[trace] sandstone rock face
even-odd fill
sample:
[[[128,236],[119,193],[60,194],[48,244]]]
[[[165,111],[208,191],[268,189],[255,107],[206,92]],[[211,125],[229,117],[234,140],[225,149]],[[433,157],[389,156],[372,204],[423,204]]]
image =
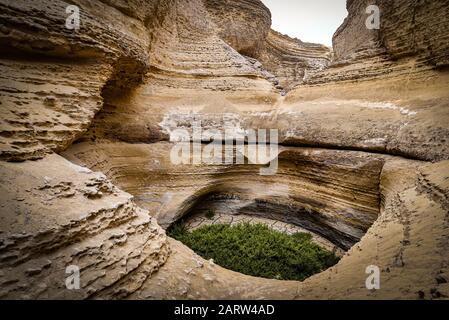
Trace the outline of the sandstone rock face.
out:
[[[92,2],[82,0],[77,2],[81,9],[80,28],[76,31],[66,27],[66,20],[69,15],[66,11],[68,3],[58,0],[47,7],[47,1],[16,1],[2,0],[2,32],[1,37],[2,49],[4,53],[23,51],[36,55],[37,53],[47,56],[73,58],[82,58],[99,57],[109,59],[127,58],[138,62],[143,66],[147,65],[148,55],[147,51],[149,36],[142,21],[135,18],[137,11],[133,13],[129,10],[117,11],[114,7],[123,8],[122,5],[131,6],[139,1],[112,1],[112,6],[105,5],[99,1]],[[150,8],[155,1],[145,1]],[[134,9],[144,12],[146,8],[139,8]],[[114,28],[109,27],[114,24]]]
[[[449,114],[443,106],[448,102],[447,88],[449,84],[446,71],[439,71],[445,64],[447,49],[447,1],[434,1],[413,3],[398,1],[379,1],[381,25],[379,30],[368,30],[364,24],[368,16],[366,9],[370,3],[362,0],[347,1],[349,15],[334,35],[333,39],[335,59],[327,69],[316,72],[312,71],[303,86],[298,86],[287,99],[292,103],[321,100],[332,100],[331,104],[340,104],[341,108],[330,117],[334,120],[341,111],[346,119],[352,114],[347,104],[351,100],[363,110],[365,103],[371,104],[371,109],[395,109],[409,119],[395,123],[394,116],[371,127],[377,116],[369,116],[366,122],[360,118],[357,125],[364,128],[366,139],[360,144],[372,150],[379,148],[390,154],[397,154],[411,158],[425,160],[444,160],[449,149],[447,137],[449,134],[446,123]],[[343,130],[350,129],[352,134],[344,134],[345,138],[358,136],[357,131],[352,124],[344,120],[345,125],[338,124]],[[382,128],[383,134],[379,132],[374,134],[373,128]],[[433,30],[434,35],[424,36],[429,30]],[[428,18],[431,12],[435,13],[434,18]],[[326,140],[334,145],[330,136]],[[354,141],[349,144],[354,146],[359,144]]]
[[[49,152],[63,150],[86,130],[94,115],[101,109],[104,96],[102,90],[116,93],[122,89],[128,90],[141,81],[143,75],[152,65],[151,82],[163,82],[165,86],[195,88],[199,86],[210,87],[220,90],[228,90],[232,87],[254,88],[260,85],[264,91],[269,90],[271,83],[262,79],[263,75],[244,58],[227,45],[217,36],[214,25],[208,19],[191,19],[208,15],[201,1],[187,3],[173,0],[159,4],[154,1],[146,2],[142,9],[139,2],[128,2],[114,1],[110,7],[97,2],[81,1],[82,22],[80,31],[69,30],[65,26],[67,4],[61,1],[45,7],[44,2],[4,1],[0,2],[5,20],[1,37],[3,52],[33,53],[33,63],[22,67],[17,60],[6,60],[1,64],[3,79],[1,107],[4,115],[2,119],[2,147],[0,156],[7,160],[33,159],[38,158]],[[29,84],[33,86],[31,90],[23,92],[19,88]],[[18,105],[25,109],[21,115],[14,114]],[[55,110],[58,119],[54,120],[44,114],[53,114]],[[152,13],[156,18],[146,25],[146,20]],[[47,7],[41,16],[39,8]],[[111,23],[116,28],[108,28]],[[74,64],[73,59],[80,62]]]
[[[368,14],[366,12],[366,8],[373,3],[368,0],[355,0],[351,1],[347,1],[348,16],[340,27],[338,28],[333,37],[333,41],[334,59],[337,61],[348,59],[352,55],[356,55],[362,53],[369,55],[370,51],[377,49],[379,46],[379,34],[378,30],[371,30],[366,27],[365,23],[368,18]]]
[[[131,89],[139,81],[148,67],[149,35],[144,23],[145,17],[126,9],[137,4],[116,1],[110,6],[94,1],[77,1],[81,9],[81,29],[76,31],[65,28],[67,2],[59,1],[1,1],[2,23],[0,36],[2,45],[0,98],[1,118],[1,160],[21,161],[31,159],[42,159],[38,161],[19,163],[2,163],[0,171],[3,189],[1,215],[0,263],[2,288],[0,294],[1,298],[89,298],[106,296],[124,298],[135,290],[165,262],[169,252],[164,232],[146,212],[135,205],[131,196],[113,186],[104,175],[76,166],[51,152],[65,149],[86,131],[95,115],[103,106],[102,90],[106,87]],[[81,290],[68,290],[65,284],[66,268],[72,264],[82,270]]]
[[[266,41],[264,49],[258,58],[266,69],[277,76],[282,87],[288,90],[300,83],[307,78],[307,75],[310,70],[318,71],[323,69],[329,65],[331,58],[331,52],[330,48],[319,44],[305,43],[297,39],[293,39],[271,29],[266,39]]]
[[[270,29],[271,23],[271,13],[260,0],[228,0],[224,1],[212,0],[203,0],[209,12],[213,22],[218,26],[219,36],[242,55],[257,59],[256,67],[261,66],[269,72],[264,74],[266,78],[270,79],[278,89],[288,90],[302,81],[307,74],[307,70],[321,70],[330,63],[331,50],[324,45],[307,43],[292,38]]]
[[[240,53],[249,57],[257,58],[263,48],[265,40],[270,30],[271,24],[271,14],[268,8],[259,0],[203,0],[208,11],[213,21],[219,29],[219,36]]]
[[[449,10],[446,1],[427,1],[411,2],[404,0],[382,0],[377,2],[379,7],[381,24],[379,30],[370,30],[363,26],[368,16],[366,9],[372,2],[363,0],[353,0],[347,2],[347,8],[349,15],[343,24],[334,35],[333,44],[337,60],[345,59],[349,56],[378,48],[385,50],[389,57],[396,59],[412,56],[419,57],[423,62],[437,66],[445,66],[448,62],[448,32],[447,17]]]
[[[448,161],[432,164],[378,155],[385,162],[377,181],[380,189],[359,196],[362,203],[373,205],[376,197],[380,196],[378,216],[373,225],[357,244],[348,252],[336,266],[301,283],[252,278],[223,269],[202,259],[178,242],[169,240],[173,252],[159,272],[130,297],[135,299],[202,298],[258,298],[263,291],[263,298],[306,299],[343,298],[364,298],[368,299],[385,298],[417,299],[423,291],[427,298],[436,298],[448,294],[444,283],[437,284],[436,278],[447,278],[447,214],[447,191]],[[226,206],[231,207],[240,197],[245,199],[250,191],[254,195],[258,193],[258,210],[251,210],[251,201],[237,203],[238,213],[263,214],[260,207],[271,203],[269,216],[275,219],[288,219],[282,221],[295,221],[292,213],[276,216],[272,209],[282,207],[282,202],[293,197],[306,196],[300,190],[302,186],[308,190],[313,186],[313,178],[309,176],[324,164],[318,160],[321,156],[325,164],[330,158],[339,163],[334,169],[341,167],[363,169],[354,163],[337,160],[339,153],[343,155],[346,151],[337,151],[330,157],[329,151],[292,149],[294,153],[303,157],[316,165],[316,170],[303,170],[308,174],[298,178],[301,167],[291,163],[281,171],[283,177],[290,171],[291,177],[256,183],[257,176],[248,173],[249,168],[228,167],[217,169],[212,167],[188,168],[171,167],[166,161],[161,161],[168,148],[158,144],[146,145],[108,144],[106,145],[78,145],[66,156],[73,161],[82,161],[77,156],[81,157],[97,168],[103,168],[120,185],[131,188],[141,203],[147,205],[160,221],[176,212],[175,207],[185,213],[191,210],[192,203],[205,204],[203,194],[211,192],[215,194],[222,189],[222,196],[226,191]],[[382,290],[373,292],[364,287],[366,276],[363,269],[370,264],[378,265],[382,271]],[[329,185],[328,191],[340,196],[353,196]],[[314,204],[304,198],[294,200],[309,206]],[[360,175],[374,184],[365,172]],[[314,188],[325,188],[320,182]],[[359,157],[366,160],[365,155],[355,153]],[[251,176],[251,181],[241,184]],[[335,181],[335,170],[331,182]],[[331,283],[333,290],[327,290]],[[107,152],[115,155],[105,156]],[[356,179],[347,179],[348,183]],[[339,221],[342,228],[344,221]],[[355,189],[361,192],[360,186]]]
[[[109,293],[109,297],[126,297],[139,287],[143,281],[159,268],[165,262],[168,252],[165,235],[146,211],[139,208],[132,202],[132,196],[118,189],[103,175],[75,165],[56,155],[51,155],[41,160],[19,164],[2,162],[0,172],[2,195],[1,200],[0,265],[2,286],[0,292],[0,298],[74,298],[79,299],[100,296],[114,283],[114,291]],[[67,290],[65,284],[66,268],[72,265],[78,266],[82,271],[81,290]]]
[[[24,61],[8,59],[2,59],[0,63],[1,74],[0,78],[1,102],[0,107],[2,112],[0,146],[0,158],[7,160],[17,160],[42,158],[48,152],[61,150],[67,147],[87,129],[95,114],[102,106],[101,89],[112,71],[111,66],[106,64],[95,64],[84,62],[77,65],[62,61]]]
[[[82,8],[82,31],[70,30],[65,26],[67,16],[66,9],[68,4],[62,1],[57,1],[48,6],[46,1],[10,1],[2,0],[0,4],[2,15],[2,29],[0,39],[3,55],[0,65],[2,75],[0,81],[2,119],[0,157],[7,160],[36,159],[47,153],[64,149],[86,131],[94,116],[102,107],[101,91],[108,81],[117,86],[125,84],[132,87],[134,83],[138,83],[148,64],[149,35],[142,22],[99,2],[79,1]],[[21,55],[22,59],[14,58]]]
[[[258,175],[259,167],[251,165],[198,167],[190,165],[174,165],[170,163],[170,152],[173,145],[166,143],[156,143],[148,145],[111,144],[78,144],[65,153],[66,157],[76,163],[107,173],[120,187],[136,196],[136,202],[142,207],[154,212],[161,226],[166,227],[191,213],[201,211],[196,207],[205,205],[211,207],[218,202],[227,207],[228,214],[241,214],[266,217],[303,227],[316,233],[327,239],[342,249],[347,249],[357,242],[376,219],[379,211],[379,178],[383,163],[382,156],[366,155],[362,153],[307,149],[303,150],[289,149],[282,150],[279,156],[279,167],[276,175],[263,177]]]
[[[66,7],[65,1],[0,1],[1,16],[0,37],[0,178],[1,182],[0,233],[0,298],[117,298],[150,299],[187,298],[381,299],[445,298],[449,296],[448,242],[449,146],[447,47],[448,10],[444,0],[407,3],[403,1],[379,1],[383,21],[380,30],[366,30],[366,0],[348,0],[349,16],[333,37],[335,58],[329,66],[329,50],[323,46],[303,43],[269,30],[269,11],[258,1],[170,0],[166,1],[76,0],[81,12],[80,30],[65,29]],[[346,252],[338,265],[302,282],[259,279],[232,272],[204,260],[182,244],[166,237],[164,229],[174,222],[210,207],[227,208],[227,215],[266,219],[306,230]],[[191,132],[196,122],[203,131],[202,142],[208,142],[206,130],[230,131],[230,141],[250,129],[279,129],[279,166],[276,175],[260,176],[261,164],[176,164],[169,158],[175,144],[169,137],[177,128]],[[366,266],[377,265],[381,270],[382,291],[366,290]],[[81,267],[81,290],[66,289],[66,267],[72,265]],[[280,94],[283,87],[291,90],[285,97]]]

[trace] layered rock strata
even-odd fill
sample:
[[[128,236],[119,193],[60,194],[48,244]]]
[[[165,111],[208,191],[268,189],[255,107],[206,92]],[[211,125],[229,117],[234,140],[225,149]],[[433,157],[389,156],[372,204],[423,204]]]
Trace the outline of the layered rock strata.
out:
[[[148,64],[149,35],[143,22],[118,11],[114,7],[105,5],[100,2],[83,0],[76,3],[81,7],[81,30],[69,30],[66,25],[68,3],[57,1],[48,5],[46,1],[0,1],[2,24],[0,38],[2,59],[0,63],[1,73],[0,85],[2,118],[1,123],[1,141],[0,158],[7,160],[37,159],[52,151],[60,151],[67,147],[84,133],[95,115],[103,107],[102,90],[108,81],[116,86],[124,85],[132,87],[134,83],[138,83]]]
[[[250,61],[254,60],[255,67],[262,69],[262,74],[284,93],[305,79],[309,71],[323,69],[330,63],[331,55],[331,49],[323,45],[303,42],[298,39],[293,39],[271,29],[271,13],[260,0],[228,0],[224,1],[210,0],[203,0],[212,20],[217,27],[219,36],[242,55],[248,56]]]
[[[218,28],[220,37],[241,54],[255,58],[259,56],[264,47],[264,42],[270,30],[271,24],[271,14],[268,8],[259,0],[227,0],[223,1],[217,0],[203,0],[212,20]]]
[[[333,36],[334,61],[326,72],[319,72],[314,76],[309,77],[309,83],[313,84],[362,79],[381,79],[402,76],[412,79],[421,77],[429,70],[440,69],[447,66],[449,41],[448,36],[447,16],[449,11],[446,1],[422,1],[418,2],[400,1],[377,1],[379,12],[380,24],[379,29],[368,29],[365,24],[369,16],[366,11],[371,2],[363,0],[354,1],[347,1],[348,16]]]
[[[349,17],[334,36],[335,61],[327,68],[309,72],[306,78],[283,98],[270,77],[258,63],[239,54],[262,55],[264,45],[250,39],[249,33],[234,33],[234,26],[222,27],[231,20],[242,26],[251,15],[256,39],[263,38],[268,14],[258,1],[102,1],[75,0],[81,11],[81,30],[65,29],[67,3],[63,1],[0,1],[1,6],[0,146],[2,194],[0,246],[0,298],[237,298],[333,299],[342,298],[438,299],[448,297],[448,233],[449,155],[447,45],[447,1],[404,2],[379,1],[383,18],[380,30],[364,30],[366,1],[348,0]],[[162,228],[191,213],[195,206],[218,197],[238,213],[263,216],[302,226],[349,250],[337,265],[300,283],[253,278],[225,270],[196,256],[190,249],[166,237]],[[170,134],[177,129],[188,129],[201,120],[201,129],[229,130],[232,136],[250,129],[279,129],[281,149],[278,175],[258,176],[260,165],[176,166],[170,161]],[[287,59],[279,59],[288,81],[291,73],[290,55],[307,55],[290,40],[270,32],[274,45]],[[376,264],[381,270],[382,291],[367,291],[365,267]],[[65,283],[67,265],[81,266],[81,290],[67,290]],[[229,6],[229,15],[221,18],[222,6]]]
[[[270,30],[266,38],[266,42],[264,48],[258,57],[260,61],[265,68],[279,79],[279,85],[288,91],[297,85],[303,82],[307,78],[310,71],[319,71],[324,69],[330,64],[331,58],[331,49],[321,44],[305,43],[298,39],[294,39],[273,30]]]
[[[335,59],[327,69],[310,73],[304,84],[294,89],[286,100],[286,104],[296,105],[300,102],[314,104],[321,100],[339,107],[334,112],[324,106],[319,108],[325,113],[324,119],[328,119],[324,133],[335,124],[347,139],[363,135],[365,140],[356,142],[335,141],[330,135],[324,138],[326,145],[333,147],[355,147],[404,156],[409,158],[434,161],[445,160],[449,150],[447,120],[449,115],[447,111],[449,78],[445,68],[449,43],[447,39],[447,13],[448,7],[446,1],[407,2],[403,1],[379,1],[381,29],[369,29],[364,25],[369,16],[366,11],[370,1],[347,1],[348,17],[334,35],[333,42]],[[385,119],[381,114],[386,110],[397,110],[401,116],[388,115]],[[340,121],[339,115],[344,113],[347,120],[354,114],[358,115],[357,121]],[[301,141],[304,135],[292,139]],[[324,141],[318,136],[315,141]],[[382,123],[374,123],[383,118]],[[332,112],[331,117],[326,114]]]
[[[365,27],[365,22],[368,18],[366,11],[371,2],[363,0],[349,0],[347,4],[348,16],[334,35],[333,44],[336,60],[347,60],[363,52],[377,55],[376,49],[380,49],[387,53],[388,57],[394,60],[402,58],[415,56],[421,61],[438,67],[448,65],[448,28],[446,21],[448,12],[447,1],[429,1],[411,2],[403,0],[390,1],[386,0],[376,1],[380,11],[380,28],[371,30]]]
[[[124,143],[104,144],[78,144],[65,154],[70,160],[106,174],[123,189],[135,195],[138,204],[154,213],[160,225],[166,227],[204,206],[212,205],[218,201],[223,202],[229,214],[241,214],[265,217],[293,224],[318,234],[327,239],[342,249],[348,249],[359,240],[377,217],[379,212],[379,178],[383,163],[382,156],[351,152],[305,149],[287,149],[280,152],[279,159],[279,168],[274,176],[259,176],[259,166],[251,165],[173,165],[170,160],[170,155],[173,144],[166,143],[129,145]]]
[[[187,298],[192,299],[204,297],[226,299],[361,299],[443,299],[449,296],[449,288],[447,280],[449,276],[447,251],[448,247],[448,226],[447,203],[449,162],[445,161],[437,164],[425,164],[397,159],[392,159],[386,163],[381,176],[381,186],[382,204],[380,216],[360,242],[347,252],[337,265],[302,282],[282,281],[271,280],[249,277],[224,269],[212,263],[203,260],[177,241],[170,240],[173,253],[152,280],[131,296],[136,299],[161,298]],[[377,265],[381,272],[381,290],[367,290],[365,286],[366,276],[365,270],[368,265]]]
[[[155,221],[146,211],[139,208],[133,203],[132,196],[118,189],[102,174],[77,166],[57,155],[51,155],[41,160],[22,163],[1,163],[0,176],[2,192],[1,201],[0,259],[1,283],[0,298],[22,298],[36,299],[59,298],[82,299],[103,296],[110,286],[114,284],[114,290],[109,290],[108,297],[124,298],[140,287],[145,279],[151,276],[165,261],[169,253],[165,235]],[[70,290],[66,287],[67,271],[71,265],[79,268],[81,277],[79,290]]]

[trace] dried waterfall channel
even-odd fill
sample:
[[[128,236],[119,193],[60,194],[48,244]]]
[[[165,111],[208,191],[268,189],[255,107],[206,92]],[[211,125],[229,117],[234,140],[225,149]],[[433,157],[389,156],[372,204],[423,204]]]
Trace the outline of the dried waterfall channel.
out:
[[[364,28],[366,0],[347,0],[348,16],[333,37],[333,48],[303,42],[271,30],[271,13],[259,0],[127,0],[75,0],[81,12],[79,31],[65,28],[67,3],[63,1],[0,0],[0,189],[0,299],[448,299],[449,295],[449,54],[449,7],[445,0],[415,2],[378,0],[383,19],[379,31]],[[204,224],[262,223],[286,235],[300,231],[312,234],[312,242],[341,256],[337,264],[300,282],[254,277],[228,270],[204,258],[166,234],[166,229],[182,220],[190,231]],[[276,175],[260,175],[261,164],[174,164],[170,156],[174,143],[169,134],[177,130],[191,131],[193,122],[201,123],[201,131],[214,130],[236,134],[249,129],[277,129],[279,134],[278,165]],[[377,265],[381,272],[382,290],[366,290],[366,266]],[[80,266],[81,288],[71,291],[65,286],[67,265]],[[211,209],[215,216],[206,218]]]

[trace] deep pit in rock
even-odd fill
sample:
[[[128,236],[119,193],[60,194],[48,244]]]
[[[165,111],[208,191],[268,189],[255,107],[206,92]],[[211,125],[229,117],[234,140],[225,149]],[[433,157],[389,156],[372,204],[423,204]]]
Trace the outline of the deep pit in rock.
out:
[[[329,223],[336,218],[331,218],[305,204],[287,205],[285,201],[266,199],[246,197],[244,192],[233,193],[229,191],[221,193],[217,191],[201,196],[182,218],[171,225],[167,231],[168,235],[185,244],[206,260],[210,259],[222,267],[248,275],[285,280],[303,280],[336,264],[346,251],[360,239],[337,228],[330,227]],[[261,185],[253,187],[260,188],[265,187]]]
[[[210,260],[225,268],[248,275],[259,277],[283,280],[297,280],[301,281],[314,274],[322,271],[336,264],[340,260],[334,253],[323,248],[312,241],[312,234],[297,232],[289,234],[274,230],[267,225],[258,223],[243,222],[234,225],[217,223],[202,226],[192,231],[187,230],[185,225],[181,223],[175,225],[168,230],[168,235],[185,244],[206,260]]]
[[[290,147],[281,147],[278,159],[278,170],[275,176],[259,176],[259,166],[247,164],[243,165],[199,166],[170,164],[169,156],[172,144],[164,142],[150,144],[100,143],[75,144],[65,155],[72,161],[106,173],[117,185],[135,196],[135,200],[141,207],[149,209],[160,225],[166,229],[182,220],[190,231],[209,221],[234,225],[240,222],[264,223],[275,230],[288,234],[303,232],[311,234],[313,243],[340,256],[358,242],[378,217],[380,208],[379,178],[386,156],[364,152]],[[214,213],[212,219],[206,218],[210,210]]]
[[[0,80],[1,131],[0,136],[1,207],[0,212],[0,299],[433,299],[449,297],[449,199],[449,115],[447,106],[449,99],[449,7],[446,0],[398,1],[378,0],[382,21],[379,30],[366,29],[366,0],[347,0],[348,17],[335,32],[332,49],[283,36],[270,29],[269,11],[259,0],[229,1],[84,0],[73,2],[81,8],[81,31],[65,29],[67,2],[57,1],[0,1],[2,16]],[[336,266],[303,281],[282,281],[246,276],[209,263],[178,241],[166,237],[164,229],[193,212],[191,208],[211,196],[226,198],[230,195],[245,204],[245,214],[274,215],[275,220],[290,226],[301,225],[347,251]],[[264,129],[279,129],[279,145],[297,147],[281,150],[279,171],[273,177],[260,177],[256,166],[174,166],[170,161],[170,131],[189,127],[191,120],[200,120],[204,129]],[[68,291],[64,283],[66,266],[79,265],[82,271],[81,289]],[[366,267],[374,265],[381,269],[381,290],[366,290]]]
[[[261,224],[266,226],[275,231],[290,235],[297,233],[308,233],[312,238],[312,242],[327,250],[334,252],[339,256],[343,255],[345,250],[338,245],[327,239],[318,233],[314,232],[312,228],[308,228],[306,223],[293,223],[283,216],[275,213],[286,209],[284,208],[277,208],[274,210],[275,205],[268,206],[256,200],[254,204],[253,202],[239,199],[238,195],[220,194],[211,194],[194,206],[188,214],[172,225],[168,229],[181,225],[187,231],[193,231],[199,228],[212,225],[227,225],[234,226],[245,223],[254,224]]]
[[[171,223],[166,224],[168,234],[188,246],[205,259],[212,259],[219,265],[232,270],[255,276],[270,277],[287,280],[302,280],[335,264],[344,253],[357,243],[376,219],[380,210],[379,179],[381,169],[383,165],[383,156],[347,151],[314,150],[295,148],[287,148],[279,154],[279,173],[273,176],[251,178],[242,171],[215,174],[215,181],[184,200],[179,206],[177,212],[172,216],[173,212],[160,213],[159,218],[163,225],[167,218],[171,216]],[[290,270],[277,273],[276,270],[267,270],[271,264],[274,255],[282,266],[292,265],[292,269],[297,269],[297,275]],[[258,264],[253,260],[254,256],[248,253],[247,247],[252,245],[259,254],[256,261],[266,261]],[[297,262],[277,251],[282,247],[284,252],[296,252]],[[258,238],[260,233],[265,233],[265,238],[273,240],[262,244],[253,241]],[[314,266],[306,270],[302,265],[307,261]],[[308,239],[303,244],[294,239]],[[317,261],[316,256],[325,257],[323,261]],[[246,170],[256,170],[247,165]],[[310,258],[310,252],[317,255]],[[254,235],[245,234],[254,231]]]

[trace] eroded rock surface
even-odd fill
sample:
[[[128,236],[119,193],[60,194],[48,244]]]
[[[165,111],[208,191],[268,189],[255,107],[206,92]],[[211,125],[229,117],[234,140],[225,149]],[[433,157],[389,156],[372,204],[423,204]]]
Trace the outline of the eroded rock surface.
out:
[[[272,73],[279,79],[279,83],[284,89],[288,90],[301,83],[307,78],[310,71],[318,71],[324,69],[330,64],[331,58],[331,49],[321,44],[305,43],[298,39],[294,39],[273,30],[270,30],[266,38],[266,42],[264,48],[258,57],[265,68]]]
[[[448,255],[449,133],[447,51],[449,44],[447,1],[379,1],[383,22],[379,31],[365,29],[367,0],[348,0],[349,16],[334,36],[334,60],[329,62],[329,50],[321,45],[306,44],[270,31],[269,12],[258,0],[201,1],[75,0],[81,11],[81,30],[65,29],[66,1],[0,1],[1,17],[0,36],[0,178],[1,182],[0,269],[0,298],[235,298],[335,299],[342,298],[438,299],[448,297]],[[224,201],[234,213],[272,219],[304,228],[348,251],[337,265],[302,282],[259,279],[228,271],[200,258],[179,242],[166,238],[164,229],[210,197]],[[177,129],[191,130],[196,121],[205,130],[230,130],[231,138],[250,129],[279,129],[280,152],[278,173],[272,176],[260,176],[258,165],[174,165],[170,159],[170,134]],[[376,264],[381,270],[382,290],[370,291],[365,288],[365,267]],[[67,265],[81,266],[81,290],[67,290],[65,283]],[[283,86],[292,91],[281,97]]]
[[[132,202],[132,196],[116,188],[104,175],[73,164],[58,155],[51,155],[41,160],[22,163],[2,163],[0,171],[1,195],[0,265],[2,269],[0,298],[74,298],[78,299],[103,296],[105,291],[109,292],[109,297],[125,297],[133,292],[165,262],[169,252],[164,233],[146,211],[139,208]],[[73,265],[81,269],[81,290],[67,290],[65,283],[67,277],[66,268]],[[115,289],[107,291],[112,284]]]
[[[218,200],[226,201],[229,213],[244,214],[266,217],[300,226],[321,235],[343,249],[347,249],[358,241],[377,217],[379,210],[379,178],[383,163],[382,156],[351,152],[308,149],[285,149],[279,156],[279,167],[275,176],[259,176],[259,166],[249,165],[224,165],[220,166],[196,165],[174,165],[170,163],[170,151],[173,145],[165,142],[151,145],[115,143],[111,144],[78,144],[64,155],[75,162],[106,173],[123,189],[135,195],[137,203],[153,212],[162,226],[167,227],[174,222],[187,215],[199,204],[214,200],[208,197],[214,197]]]
[[[365,0],[350,0],[346,2],[349,15],[334,35],[333,42],[334,50],[337,60],[352,59],[358,55],[379,55],[379,50],[387,53],[389,58],[396,59],[414,56],[426,63],[436,66],[443,66],[448,64],[448,36],[447,15],[449,11],[446,1],[427,1],[411,2],[404,0],[391,1],[387,0],[382,0],[375,3],[379,6],[381,17],[380,30],[363,28],[367,18],[366,9],[372,2]]]
[[[240,53],[257,59],[263,49],[265,40],[270,30],[271,24],[271,14],[268,8],[259,0],[203,0],[204,3],[211,16],[212,20],[217,26],[219,30],[219,36]]]
[[[66,9],[69,4],[62,1],[14,1],[1,0],[0,5],[2,20],[0,38],[2,57],[0,64],[1,71],[0,86],[1,97],[0,106],[2,112],[0,158],[8,160],[36,159],[52,151],[63,150],[84,133],[95,115],[103,107],[102,89],[109,80],[118,86],[120,81],[130,87],[139,82],[142,75],[148,67],[149,34],[142,22],[111,7],[96,1],[81,1],[77,3],[82,9],[82,31],[71,30],[65,27],[67,16]]]

